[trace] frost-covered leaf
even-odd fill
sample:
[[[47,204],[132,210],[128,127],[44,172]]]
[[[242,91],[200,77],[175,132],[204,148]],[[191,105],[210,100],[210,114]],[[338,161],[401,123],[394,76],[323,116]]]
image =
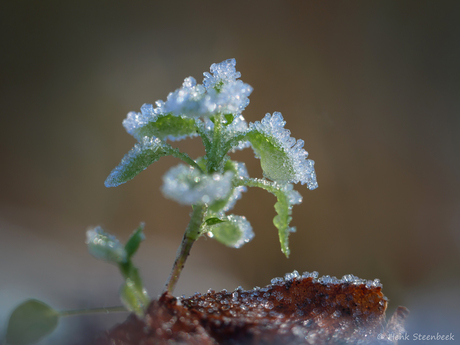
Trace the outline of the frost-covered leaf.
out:
[[[23,345],[36,343],[41,339],[54,331],[58,324],[59,316],[59,312],[55,310],[46,304],[38,300],[30,299],[19,305],[11,314],[7,328],[6,339],[7,344],[14,345]]]
[[[245,217],[241,216],[230,215],[223,218],[221,218],[227,220],[207,227],[208,232],[208,236],[213,238],[225,245],[231,247],[235,248],[239,248],[253,239],[254,235],[252,227]]]
[[[298,192],[294,190],[292,184],[282,184],[275,182],[268,181],[264,179],[259,179],[246,179],[240,182],[240,184],[251,187],[258,187],[266,190],[273,194],[277,197],[277,202],[275,205],[275,209],[277,213],[273,220],[274,225],[277,227],[282,252],[288,257],[290,253],[289,246],[288,237],[291,232],[295,232],[295,228],[289,226],[291,219],[292,209],[293,205],[300,204],[302,201],[302,197]]]
[[[127,261],[128,257],[127,253],[124,247],[115,236],[111,235],[98,226],[97,228],[91,229],[86,232],[86,242],[89,252],[96,258],[116,264],[123,263]]]
[[[207,90],[214,89],[218,91],[225,85],[236,82],[241,76],[240,72],[236,71],[236,59],[228,59],[218,63],[213,63],[210,67],[210,72],[204,72],[203,74],[205,78],[203,80],[203,85]]]
[[[297,191],[293,190],[293,184],[286,184],[278,189],[278,191],[274,193],[278,200],[275,205],[275,209],[277,213],[273,220],[274,224],[278,229],[279,238],[282,252],[288,257],[290,253],[288,237],[291,232],[295,232],[295,227],[290,227],[289,225],[292,219],[291,215],[292,213],[292,206],[296,204],[300,204],[302,200],[301,195]]]
[[[141,223],[139,227],[134,232],[130,237],[125,245],[125,249],[127,254],[127,258],[130,259],[137,251],[142,241],[145,240],[145,236],[143,232],[144,224],[145,223]]]
[[[216,109],[216,105],[211,98],[211,96],[207,94],[206,90],[201,84],[197,84],[195,79],[192,77],[188,77],[183,81],[182,87],[169,94],[165,103],[165,108],[166,112],[176,115],[181,115],[190,117],[211,116],[213,115]]]
[[[307,184],[309,189],[313,189],[317,188],[316,176],[314,168],[314,161],[307,159],[308,154],[303,148],[304,143],[302,139],[297,141],[290,136],[290,131],[284,128],[285,122],[280,112],[275,112],[272,117],[269,113],[259,122],[251,123],[247,137],[253,148],[257,158],[260,158],[263,171],[265,177],[280,183],[296,183]]]
[[[134,281],[128,278],[125,281],[120,290],[120,297],[122,302],[127,309],[135,313],[140,317],[143,317],[145,311],[149,304],[150,300],[145,289],[141,288],[136,285]]]
[[[208,204],[226,197],[231,189],[232,185],[233,173],[229,171],[223,174],[215,173],[210,175],[202,173],[196,169],[182,164],[170,169],[163,177],[164,183],[162,187],[163,194],[167,197],[172,199],[182,204],[191,205],[198,203],[204,203]]]
[[[212,74],[205,72],[204,85],[198,84],[193,77],[189,77],[184,80],[182,87],[169,94],[164,105],[165,112],[189,117],[211,117],[216,114],[234,114],[241,113],[249,103],[249,96],[252,91],[252,87],[238,79],[241,74],[235,70],[236,60],[230,59],[211,66],[211,72]]]
[[[140,142],[145,136],[152,137],[156,137],[162,140],[172,140],[170,141],[180,140],[189,136],[197,136],[197,131],[196,124],[194,119],[182,116],[176,116],[171,114],[165,113],[164,104],[162,101],[158,101],[155,109],[152,104],[144,104],[141,108],[141,113],[131,112],[127,115],[127,118],[123,121],[123,125],[129,134],[133,135]]]
[[[144,170],[150,165],[162,157],[168,154],[165,148],[164,142],[157,138],[144,137],[139,143],[136,143],[129,153],[125,155],[120,164],[110,173],[105,182],[105,187],[115,187],[128,181]]]

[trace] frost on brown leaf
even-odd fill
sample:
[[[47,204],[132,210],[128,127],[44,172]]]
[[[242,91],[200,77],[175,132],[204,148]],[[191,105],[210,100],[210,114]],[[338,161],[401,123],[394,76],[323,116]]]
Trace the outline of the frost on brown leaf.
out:
[[[305,274],[301,276],[296,272],[287,275],[285,280],[280,278],[272,280],[272,284],[265,287],[246,291],[240,288],[232,292],[223,291],[217,292],[210,290],[205,295],[197,294],[189,298],[175,298],[168,294],[164,294],[150,305],[145,320],[141,320],[132,315],[124,322],[100,337],[97,345],[204,344],[380,344],[393,344],[394,334],[403,332],[407,309],[400,307],[386,325],[385,318],[387,300],[381,292],[381,284],[377,281],[365,281],[350,275],[340,280],[326,276],[318,279],[315,274]]]

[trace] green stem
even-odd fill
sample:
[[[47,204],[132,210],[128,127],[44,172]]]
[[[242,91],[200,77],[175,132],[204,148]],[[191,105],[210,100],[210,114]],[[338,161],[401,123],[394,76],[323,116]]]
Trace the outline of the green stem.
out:
[[[182,160],[187,163],[193,167],[197,169],[202,173],[204,173],[200,166],[189,156],[185,153],[179,151],[178,149],[170,147],[170,148],[167,149],[167,153],[173,156]]]
[[[213,141],[210,154],[208,158],[207,167],[209,173],[213,173],[219,170],[219,166],[223,160],[219,156],[220,151],[222,142],[221,141],[222,133],[221,135],[222,123],[222,115],[217,113],[214,117],[214,126]]]
[[[177,252],[175,261],[169,277],[165,285],[164,291],[172,294],[174,290],[184,265],[187,258],[190,253],[191,248],[200,235],[200,232],[204,217],[207,207],[206,205],[197,205],[199,204],[193,206],[193,210],[191,218],[183,238],[180,246]]]
[[[128,311],[125,307],[121,306],[115,306],[117,307],[97,308],[83,309],[71,310],[59,311],[59,314],[61,317],[78,315],[87,314],[101,313],[122,312],[128,312]]]
[[[222,148],[223,155],[220,159],[223,159],[223,156],[228,153],[232,148],[234,146],[240,141],[244,140],[246,138],[247,134],[248,133],[244,133],[232,138],[223,145],[223,150]]]
[[[207,135],[207,133],[204,127],[204,125],[197,125],[197,131],[202,141],[206,151],[207,154],[212,148],[212,146],[210,141]]]

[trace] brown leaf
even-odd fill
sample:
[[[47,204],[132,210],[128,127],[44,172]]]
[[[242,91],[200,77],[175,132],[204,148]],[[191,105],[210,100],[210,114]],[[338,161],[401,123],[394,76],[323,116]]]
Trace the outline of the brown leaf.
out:
[[[267,287],[245,291],[240,288],[232,292],[222,291],[217,293],[211,290],[204,295],[196,294],[190,298],[178,299],[168,294],[164,294],[150,305],[145,320],[140,320],[131,315],[126,322],[114,328],[99,339],[98,345],[171,344],[353,344],[394,344],[392,334],[404,332],[403,324],[408,312],[406,308],[400,307],[385,328],[385,312],[387,305],[387,300],[381,292],[381,286],[378,282],[364,281],[350,275],[341,280],[327,277],[317,279],[310,275],[300,276],[296,273],[285,280],[279,279]]]

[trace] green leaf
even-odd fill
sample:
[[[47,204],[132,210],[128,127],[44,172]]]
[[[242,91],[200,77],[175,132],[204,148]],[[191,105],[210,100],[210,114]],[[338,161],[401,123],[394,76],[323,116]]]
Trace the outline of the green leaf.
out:
[[[125,246],[125,249],[127,254],[127,258],[129,259],[135,254],[139,247],[141,242],[145,239],[145,236],[143,232],[144,224],[145,223],[141,223],[139,227],[134,232],[130,237],[127,242]]]
[[[262,170],[265,177],[281,183],[285,183],[295,178],[296,174],[292,161],[288,155],[276,142],[272,137],[254,130],[247,134],[247,138],[254,150],[258,158],[260,158]]]
[[[162,140],[170,139],[173,140],[178,140],[183,138],[183,137],[196,135],[197,131],[196,124],[194,119],[183,116],[176,116],[169,114],[162,115],[157,115],[154,120],[147,123],[143,126],[135,129],[129,132],[140,142],[145,136],[152,137],[156,137]]]
[[[128,278],[125,281],[120,290],[120,297],[122,302],[127,309],[135,313],[140,317],[143,317],[146,310],[149,304],[150,300],[145,289],[137,284],[132,280]]]
[[[19,305],[12,313],[9,320],[6,336],[6,342],[11,345],[19,345],[32,344],[37,342],[41,339],[54,331],[58,324],[59,316],[59,312],[42,302],[34,299],[30,299]]]
[[[292,219],[291,215],[293,205],[300,204],[302,200],[301,194],[294,190],[292,184],[281,184],[263,179],[246,179],[240,182],[243,185],[251,187],[258,187],[266,190],[273,194],[277,197],[277,202],[275,205],[275,209],[277,213],[273,220],[274,225],[277,226],[282,253],[283,252],[288,258],[290,253],[288,238],[290,233],[295,232],[295,227],[290,227],[289,225]]]
[[[225,126],[226,126],[230,125],[233,121],[234,119],[234,115],[232,114],[224,114],[224,116],[226,120]]]
[[[284,193],[279,193],[275,194],[278,200],[275,205],[275,209],[277,213],[273,220],[274,225],[278,228],[279,239],[282,251],[286,257],[289,257],[290,253],[288,237],[290,233],[295,231],[295,227],[289,227],[289,224],[292,219],[293,218],[289,215],[293,212],[291,210],[292,206],[290,206],[286,196]]]
[[[231,247],[235,248],[239,248],[246,243],[248,243],[254,236],[252,228],[250,224],[246,219],[247,218],[241,216],[229,215],[222,221],[209,226],[208,230],[211,234],[210,236],[225,245]]]
[[[218,218],[212,217],[214,218],[210,218],[206,219],[206,225],[210,226],[213,225],[224,222],[227,220],[222,220]]]
[[[168,150],[169,146],[157,138],[152,138],[144,137],[141,141],[134,146],[129,153],[125,155],[120,164],[110,173],[105,182],[105,187],[115,187],[128,181],[144,170],[150,165],[162,157],[169,154]]]

